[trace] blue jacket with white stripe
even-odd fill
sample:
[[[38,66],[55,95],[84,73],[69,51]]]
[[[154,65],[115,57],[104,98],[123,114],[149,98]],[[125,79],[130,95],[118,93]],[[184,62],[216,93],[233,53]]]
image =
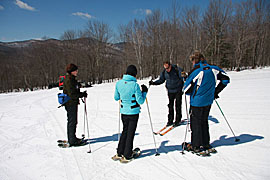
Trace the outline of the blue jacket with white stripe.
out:
[[[142,92],[139,85],[138,84],[136,78],[130,75],[124,75],[123,78],[116,83],[114,98],[116,101],[121,100],[121,106],[120,113],[123,114],[128,115],[132,115],[139,114],[140,112],[140,105],[143,104],[146,98],[146,92]]]
[[[196,64],[195,64],[193,69],[190,73],[184,84],[183,90],[186,94],[190,95],[190,105],[193,106],[198,107],[202,107],[207,106],[212,104],[214,99],[215,93],[217,94],[225,88],[230,81],[229,77],[226,74],[222,69],[217,66],[208,64],[204,61]],[[221,80],[220,81],[217,87],[216,88],[216,84],[217,80]]]

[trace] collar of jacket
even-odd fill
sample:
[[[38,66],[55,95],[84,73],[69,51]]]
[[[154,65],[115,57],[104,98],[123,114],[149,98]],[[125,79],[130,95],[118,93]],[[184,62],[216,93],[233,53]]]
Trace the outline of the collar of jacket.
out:
[[[124,74],[123,76],[123,80],[128,81],[133,81],[137,82],[137,79],[134,77],[130,75]]]
[[[203,64],[207,64],[207,62],[208,61],[204,60],[202,61],[201,61],[197,63],[193,66],[194,68]]]
[[[70,76],[70,79],[76,79],[76,77],[70,74],[66,73],[66,78],[69,78]]]

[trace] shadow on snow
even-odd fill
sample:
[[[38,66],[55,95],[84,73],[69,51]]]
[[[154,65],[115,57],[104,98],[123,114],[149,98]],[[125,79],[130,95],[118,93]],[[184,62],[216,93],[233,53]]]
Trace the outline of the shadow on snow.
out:
[[[106,136],[95,138],[90,138],[90,143],[93,144],[103,142],[110,142],[117,141],[118,143],[118,133],[116,134],[114,134],[110,136]],[[139,133],[135,133],[135,135],[139,135]],[[86,140],[89,142],[89,139]]]
[[[219,139],[212,142],[211,144],[213,147],[228,146],[232,146],[236,145],[250,142],[254,141],[258,139],[260,140],[264,138],[263,136],[254,135],[246,134],[241,134],[240,136],[236,136],[237,139],[241,139],[239,140],[241,141],[235,142],[235,137],[228,137],[226,138],[227,135],[220,136],[220,138]]]
[[[160,145],[158,149],[157,148],[158,153],[163,154],[167,154],[169,152],[178,151],[182,149],[181,145],[176,145],[166,146],[166,145],[169,141],[167,140],[165,141],[163,141]],[[149,156],[156,154],[156,149],[144,149],[146,150],[142,150],[141,153],[140,157],[138,158],[141,158]]]
[[[208,115],[208,120],[209,120],[215,123],[219,123],[219,121],[214,117],[210,115],[209,117]]]
[[[242,134],[238,136],[235,137],[239,139],[241,140],[237,142],[236,143],[234,137],[230,137],[226,138],[227,134],[222,136],[217,140],[214,141],[210,144],[214,147],[227,146],[232,146],[250,142],[254,141],[258,139],[259,140],[264,139],[264,137],[262,136],[246,134]],[[160,155],[175,151],[182,151],[182,147],[181,144],[177,145],[166,146],[166,145],[169,141],[167,140],[165,141],[163,141],[157,150]],[[156,154],[156,149],[154,148],[152,149],[146,149],[141,151],[141,156],[138,158],[141,158],[154,155]]]

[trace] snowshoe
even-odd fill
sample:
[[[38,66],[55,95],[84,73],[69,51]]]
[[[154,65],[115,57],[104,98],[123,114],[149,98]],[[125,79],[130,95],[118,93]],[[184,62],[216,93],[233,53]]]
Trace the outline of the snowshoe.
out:
[[[58,147],[62,148],[66,148],[70,147],[70,144],[68,143],[60,143],[59,142]]]
[[[112,160],[117,161],[117,160],[121,160],[122,156],[121,156],[117,154],[113,156],[112,159]]]
[[[213,154],[217,153],[217,150],[210,145],[208,145],[204,147],[204,149],[209,151],[209,153],[213,153]]]
[[[209,151],[207,150],[203,150],[194,154],[197,154],[195,155],[206,157],[207,156],[211,156]]]
[[[191,152],[199,156],[204,156],[202,157],[210,156],[210,154],[208,150],[204,150],[203,147],[194,147],[193,151]]]
[[[121,157],[120,162],[123,163],[127,163],[139,157],[141,153],[140,148],[135,148],[132,153],[132,154],[131,158],[127,158],[123,156]]]
[[[62,148],[74,147],[72,146],[76,147],[81,146],[83,146],[87,144],[87,140],[79,139],[81,140],[79,140],[74,144],[69,144],[67,140],[58,140],[57,143],[58,141],[58,146]]]
[[[58,140],[57,143],[68,143],[68,141],[66,140]]]
[[[122,158],[121,156],[120,162],[123,163],[127,163],[133,160],[133,158],[129,159],[128,159],[123,156]]]
[[[191,144],[192,143],[185,142],[183,143],[182,144],[182,149],[188,151],[188,152],[192,152],[192,154],[195,154],[199,156],[210,156],[210,151],[208,149],[206,150],[202,147],[197,147],[193,148]]]
[[[212,147],[212,148],[207,149],[209,152],[210,153],[214,154],[218,152],[217,151],[216,149]]]
[[[59,139],[61,140],[57,140],[57,143],[68,143],[68,140],[63,140]],[[80,138],[77,138],[77,141],[84,141],[84,137]]]
[[[192,146],[191,144],[187,142],[183,142],[182,145],[182,149],[185,150],[189,151],[193,151]]]

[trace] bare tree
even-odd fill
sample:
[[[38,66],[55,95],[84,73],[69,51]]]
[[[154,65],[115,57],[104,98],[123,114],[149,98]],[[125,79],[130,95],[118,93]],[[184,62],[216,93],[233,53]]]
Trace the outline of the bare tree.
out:
[[[73,40],[77,38],[78,36],[75,30],[69,30],[65,31],[63,35],[61,35],[60,39],[63,40]]]
[[[224,40],[226,37],[226,33],[227,29],[228,21],[231,15],[231,9],[232,9],[230,1],[212,0],[211,0],[207,9],[204,15],[202,23],[202,27],[204,32],[205,39],[204,40],[207,44],[205,49],[204,50],[210,59],[211,63],[221,64],[221,49],[224,44]]]

